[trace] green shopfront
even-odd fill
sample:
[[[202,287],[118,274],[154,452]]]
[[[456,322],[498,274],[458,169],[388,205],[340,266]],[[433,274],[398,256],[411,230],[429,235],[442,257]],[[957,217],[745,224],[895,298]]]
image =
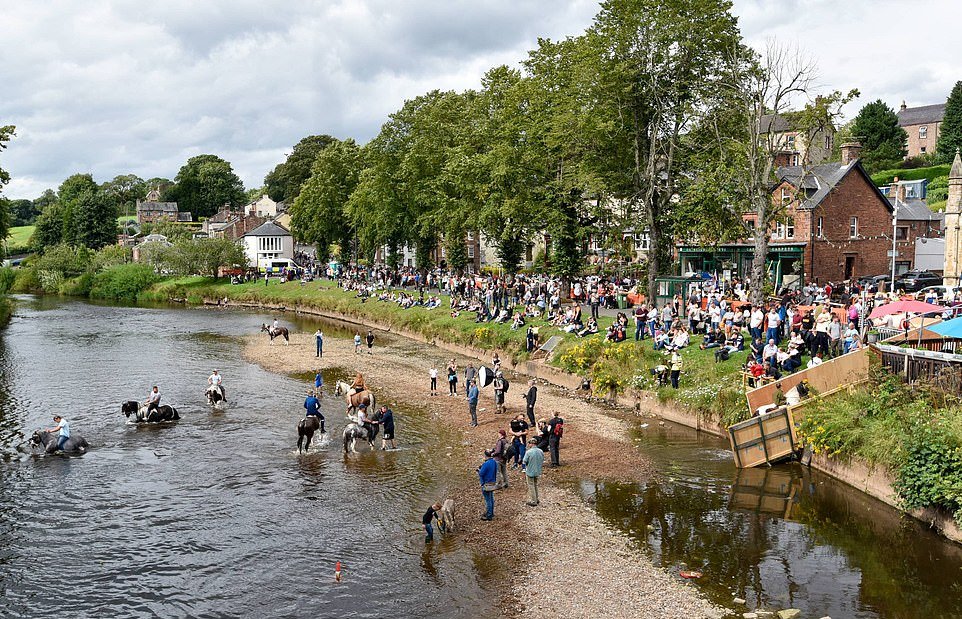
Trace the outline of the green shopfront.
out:
[[[737,278],[744,279],[750,276],[755,246],[745,243],[732,243],[712,247],[685,245],[679,247],[679,258],[681,274],[706,273],[725,279]],[[804,258],[805,243],[781,243],[769,245],[766,266],[769,281],[773,282],[777,290],[783,285],[792,286],[800,285],[802,276],[805,271]]]

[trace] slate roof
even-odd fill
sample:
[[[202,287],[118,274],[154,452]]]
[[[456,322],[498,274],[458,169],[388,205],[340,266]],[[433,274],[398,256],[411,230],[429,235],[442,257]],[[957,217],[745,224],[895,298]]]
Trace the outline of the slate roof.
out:
[[[942,221],[944,218],[944,213],[933,212],[928,206],[926,202],[918,199],[911,198],[904,200],[900,200],[898,206],[898,211],[897,216],[899,220],[914,221]],[[889,198],[889,203],[895,206],[895,202],[894,198]]]
[[[804,191],[807,197],[801,204],[800,208],[812,209],[823,201],[853,167],[859,164],[854,161],[845,166],[838,162],[823,164],[811,167],[803,177],[803,168],[799,166],[787,166],[779,168],[776,172],[778,179]]]
[[[932,123],[941,122],[944,116],[946,103],[937,104],[908,108],[899,111],[897,114],[899,124],[901,127]]]
[[[178,210],[178,206],[176,202],[155,202],[152,201],[148,202],[141,202],[137,204],[136,209],[138,211],[159,211],[172,213],[176,213]]]
[[[244,237],[251,236],[292,236],[288,230],[272,221],[268,221],[243,235]]]
[[[770,132],[779,133],[791,130],[788,120],[784,116],[775,114],[766,114],[761,117],[759,131],[762,134],[766,134]]]

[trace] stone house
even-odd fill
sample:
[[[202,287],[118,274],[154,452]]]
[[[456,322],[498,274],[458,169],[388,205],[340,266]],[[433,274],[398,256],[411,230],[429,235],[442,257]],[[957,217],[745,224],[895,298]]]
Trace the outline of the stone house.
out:
[[[761,118],[759,131],[761,135],[773,134],[773,143],[776,152],[775,163],[776,167],[823,163],[830,158],[834,144],[835,128],[820,131],[809,141],[804,133],[793,127],[789,118],[783,115],[773,114],[767,114]]]
[[[193,221],[192,217],[190,212],[180,212],[176,202],[167,202],[161,201],[160,191],[155,187],[147,195],[144,201],[138,199],[136,203],[136,213],[137,223],[140,224],[165,220],[175,222],[189,222]]]
[[[913,157],[936,152],[936,146],[946,105],[945,103],[908,108],[904,100],[897,115],[899,124],[907,133],[907,141],[906,145],[907,157]]]

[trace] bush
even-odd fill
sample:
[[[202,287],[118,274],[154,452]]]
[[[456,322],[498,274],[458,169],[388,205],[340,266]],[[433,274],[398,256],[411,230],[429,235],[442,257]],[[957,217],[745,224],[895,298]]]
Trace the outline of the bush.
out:
[[[124,264],[111,267],[93,276],[89,292],[90,298],[130,301],[135,301],[139,293],[145,290],[158,281],[160,278],[150,266],[141,264]]]
[[[16,270],[14,281],[11,291],[19,293],[34,293],[42,290],[36,269],[32,267],[22,267]]]
[[[7,294],[12,290],[16,277],[14,270],[8,267],[0,268],[0,294]]]
[[[897,474],[896,489],[906,508],[916,508],[935,507],[947,510],[953,514],[956,521],[962,524],[962,442],[957,432],[953,432],[952,416],[933,416],[929,413],[924,412],[914,417],[911,430],[906,439],[905,449],[906,457]]]

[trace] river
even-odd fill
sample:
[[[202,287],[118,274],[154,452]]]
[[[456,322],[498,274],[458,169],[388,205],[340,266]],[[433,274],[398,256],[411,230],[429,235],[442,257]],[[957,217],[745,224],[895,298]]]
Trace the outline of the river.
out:
[[[67,617],[467,617],[490,616],[498,596],[485,592],[483,563],[452,539],[425,547],[419,516],[449,481],[429,456],[444,437],[426,431],[426,418],[414,407],[397,410],[403,450],[343,456],[336,440],[306,456],[297,456],[295,423],[303,416],[304,381],[269,373],[241,359],[241,336],[257,331],[267,315],[199,309],[134,308],[24,297],[0,345],[0,617],[32,617],[51,614]],[[21,454],[15,448],[32,429],[51,425],[53,412],[62,412],[93,447],[82,457],[35,457]],[[153,383],[160,386],[164,401],[179,408],[181,422],[147,427],[128,424],[120,411],[121,401],[144,398]],[[203,396],[207,376],[215,367],[224,376],[230,405],[225,413],[211,412]],[[334,429],[342,427],[343,411],[329,394],[321,407]],[[335,562],[343,564],[343,581],[334,582]]]
[[[113,306],[25,296],[0,344],[0,617],[32,617],[58,610],[65,617],[496,617],[497,593],[489,564],[450,538],[426,548],[418,525],[422,511],[454,481],[437,460],[443,445],[458,445],[456,437],[432,424],[416,405],[397,404],[402,451],[363,453],[344,458],[335,442],[302,457],[293,452],[307,378],[270,374],[241,359],[242,336],[256,331],[269,315],[236,311]],[[608,524],[628,533],[659,564],[676,574],[684,565],[705,573],[694,585],[719,604],[736,610],[800,608],[805,618],[864,619],[956,618],[962,616],[962,548],[850,487],[798,466],[738,471],[724,442],[682,427],[646,419],[635,427],[635,443],[661,473],[647,484],[583,480],[578,488]],[[54,411],[64,412],[93,447],[84,457],[32,457],[15,450],[25,433],[50,422]],[[184,419],[174,424],[146,427],[126,424],[119,403],[144,396],[152,383],[160,385],[165,401],[178,407]],[[210,412],[202,396],[207,374],[220,369],[232,404],[225,413]],[[341,427],[339,406],[327,395],[321,406],[335,428]],[[324,322],[327,337],[347,337],[352,332]],[[313,331],[317,322],[286,318],[299,331]],[[344,564],[343,582],[332,579],[336,560]],[[748,600],[744,607],[733,607],[734,596]]]

